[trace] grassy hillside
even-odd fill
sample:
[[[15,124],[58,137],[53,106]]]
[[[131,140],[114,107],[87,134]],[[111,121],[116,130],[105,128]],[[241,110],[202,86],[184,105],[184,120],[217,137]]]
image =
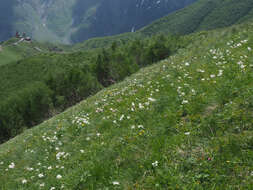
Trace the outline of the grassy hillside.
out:
[[[36,55],[45,53],[54,52],[60,52],[68,49],[68,47],[67,46],[59,45],[55,45],[48,43],[39,43],[35,41],[30,42],[24,41],[20,41],[20,39],[12,38],[10,40],[0,43],[1,47],[0,54],[0,66],[14,62],[16,62],[19,60]]]
[[[229,26],[236,23],[249,20],[253,18],[253,13],[252,15],[253,7],[253,2],[250,0],[236,1],[238,0],[199,0],[191,5],[174,13],[162,18],[147,26],[140,30],[139,32],[145,35],[151,35],[157,33],[161,33],[188,34],[197,31],[214,29]]]
[[[193,41],[186,49],[182,49],[175,55],[141,71],[122,82],[105,89],[76,106],[32,129],[26,131],[21,135],[0,146],[0,188],[4,190],[13,189],[116,189],[212,189],[220,190],[227,189],[252,189],[253,154],[252,149],[253,142],[252,123],[253,106],[252,102],[253,32],[253,24],[245,25],[227,29],[197,33],[188,37]]]

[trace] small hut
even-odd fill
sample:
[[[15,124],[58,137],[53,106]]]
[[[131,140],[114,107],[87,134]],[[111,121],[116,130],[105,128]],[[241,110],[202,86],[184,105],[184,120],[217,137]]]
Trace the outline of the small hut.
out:
[[[17,31],[15,36],[17,37],[15,38],[20,38],[20,35],[18,31]]]
[[[25,41],[31,42],[32,41],[31,37],[25,37]]]

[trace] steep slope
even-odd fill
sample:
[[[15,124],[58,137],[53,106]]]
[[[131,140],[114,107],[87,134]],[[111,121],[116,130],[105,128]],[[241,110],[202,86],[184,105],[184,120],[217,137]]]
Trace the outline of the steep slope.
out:
[[[227,1],[219,0],[199,0],[192,5],[185,8],[185,9],[178,11],[163,18],[140,30],[141,33],[147,35],[163,32],[166,33],[183,34],[187,34],[191,33],[195,31],[206,30],[229,26],[233,24],[246,21],[253,18],[252,10],[253,12],[253,2],[250,0],[239,1],[235,0],[225,0]]]
[[[94,37],[98,37],[134,31],[147,24],[169,13],[184,7],[196,0],[145,0],[133,0],[129,1],[117,0],[37,0],[4,0],[0,2],[1,11],[0,16],[1,20],[0,25],[1,30],[0,35],[0,41],[10,38],[17,30],[26,33],[35,39],[41,41],[46,41],[66,43],[79,42]]]
[[[227,29],[197,33],[188,37],[193,43],[186,49],[181,51],[176,55],[157,64],[147,68],[118,84],[104,90],[67,111],[6,143],[0,146],[0,172],[1,189],[104,189],[215,189],[219,190],[228,189],[252,189],[252,173],[253,169],[252,146],[253,137],[252,128],[252,73],[253,23]]]

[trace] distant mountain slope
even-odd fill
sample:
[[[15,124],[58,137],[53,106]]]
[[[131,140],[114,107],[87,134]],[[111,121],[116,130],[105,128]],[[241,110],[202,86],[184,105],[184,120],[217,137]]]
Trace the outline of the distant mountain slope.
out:
[[[2,0],[0,3],[0,41],[5,40],[6,40],[11,37],[12,31],[13,33],[13,28],[12,26],[15,19],[14,15],[13,8],[15,5],[15,0]]]
[[[196,31],[206,30],[229,26],[238,23],[242,23],[249,20],[253,19],[253,1],[249,0],[240,1],[234,0],[198,0],[198,1],[176,12],[162,18],[148,25],[133,33],[132,32],[112,36],[104,38],[96,38],[90,39],[82,43],[76,44],[73,49],[88,49],[93,48],[104,47],[116,41],[126,41],[129,39],[138,38],[142,38],[160,33],[168,34],[169,33],[182,35],[192,33]]]
[[[187,34],[191,33],[195,31],[206,30],[212,29],[229,26],[233,24],[243,22],[253,18],[253,0],[245,0],[241,1],[235,0],[200,0],[185,8],[158,20],[148,26],[143,28],[139,32],[145,35],[148,35],[158,33],[162,33]]]
[[[131,32],[135,31],[157,19],[162,17],[174,11],[182,8],[190,4],[196,0],[127,0],[129,1],[121,0],[105,0],[100,2],[102,3],[97,7],[95,14],[91,17],[87,17],[83,20],[79,19],[80,25],[76,33],[72,34],[72,39],[74,42],[78,42],[86,40],[90,38],[95,37],[109,36],[126,32]]]
[[[183,7],[197,0],[130,0],[128,1],[122,0],[43,0],[2,0],[0,3],[0,42],[13,36],[16,30],[27,33],[35,39],[41,41],[47,41],[65,43],[79,42],[94,37],[99,37],[112,35],[134,31],[148,24],[153,21]]]

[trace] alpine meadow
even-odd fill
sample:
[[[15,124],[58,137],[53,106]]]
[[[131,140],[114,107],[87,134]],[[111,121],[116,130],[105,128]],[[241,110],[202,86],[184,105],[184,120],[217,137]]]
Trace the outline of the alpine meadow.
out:
[[[249,0],[184,0],[144,1],[134,0],[127,2],[112,0],[81,1],[77,0],[65,1],[38,0],[34,1],[28,0],[2,0],[0,7],[7,12],[9,20],[0,21],[0,65],[0,190],[109,190],[113,189],[132,190],[248,190],[253,189],[253,23],[253,2]]]

